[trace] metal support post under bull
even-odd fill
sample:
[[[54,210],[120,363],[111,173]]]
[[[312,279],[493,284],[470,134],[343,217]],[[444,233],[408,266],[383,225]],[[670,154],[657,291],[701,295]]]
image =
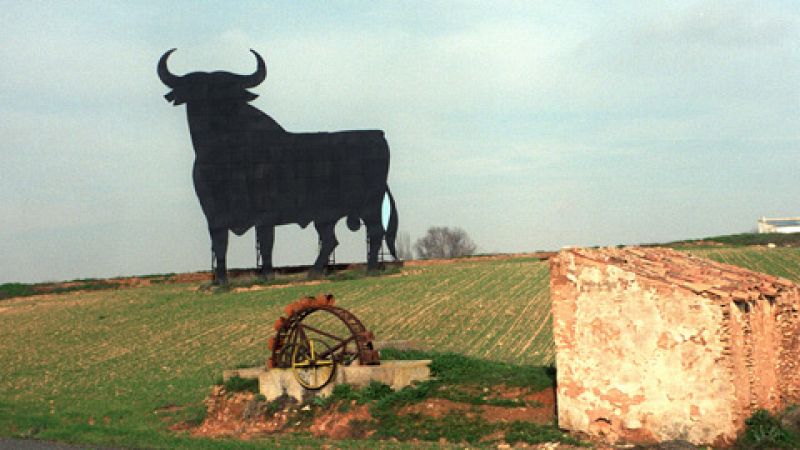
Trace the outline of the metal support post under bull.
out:
[[[260,245],[260,244],[257,238],[256,241],[255,245],[256,253],[256,269],[258,273],[261,273],[261,271],[263,267],[263,256],[261,252]]]

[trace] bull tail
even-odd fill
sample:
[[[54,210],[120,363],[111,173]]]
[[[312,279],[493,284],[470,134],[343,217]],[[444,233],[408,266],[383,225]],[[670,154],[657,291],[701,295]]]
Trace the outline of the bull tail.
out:
[[[391,254],[396,261],[398,259],[395,244],[398,228],[398,217],[394,199],[387,185],[386,194],[388,195],[390,206],[390,215],[388,225],[385,236],[385,240],[388,248]]]

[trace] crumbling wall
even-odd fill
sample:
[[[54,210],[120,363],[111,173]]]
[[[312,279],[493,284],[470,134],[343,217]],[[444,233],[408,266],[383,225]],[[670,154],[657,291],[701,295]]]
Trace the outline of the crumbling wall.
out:
[[[732,442],[744,425],[744,421],[757,407],[775,410],[786,405],[787,399],[798,397],[798,352],[797,287],[782,279],[770,298],[752,287],[776,286],[774,276],[759,284],[753,279],[767,276],[702,260],[666,249],[638,249],[591,251],[571,248],[551,260],[551,291],[557,366],[559,427],[604,437],[609,442],[625,441],[641,443],[680,439],[699,444],[724,444]]]
[[[654,287],[641,285],[635,273],[623,271],[613,265],[587,264],[572,255],[551,266],[554,295],[553,302],[558,376],[558,415],[560,427],[606,437],[610,441],[656,442],[678,438],[699,442],[712,442],[719,433],[734,432],[718,425],[732,422],[730,401],[734,396],[729,368],[718,364],[715,359],[723,352],[721,308],[666,285]]]
[[[724,325],[728,333],[726,350],[723,354],[736,377],[732,382],[736,387],[736,429],[743,429],[745,420],[757,409],[766,409],[775,413],[793,404],[800,404],[800,313],[800,291],[797,285],[781,279],[772,279],[773,283],[760,285],[761,292],[755,295],[751,291],[746,300],[743,295],[713,299],[725,307]]]
[[[781,352],[779,360],[778,371],[781,382],[780,396],[782,405],[800,404],[800,299],[800,288],[796,286],[786,288],[777,298],[776,304],[777,310],[777,319],[779,324],[781,344]]]
[[[749,387],[749,393],[742,393],[747,399],[745,412],[750,412],[760,407],[774,411],[779,408],[778,376],[777,371],[780,349],[780,338],[773,307],[768,301],[757,302],[735,301],[730,320],[738,324],[737,328],[742,334],[734,337],[734,345],[742,348],[744,370],[738,374],[747,378]]]

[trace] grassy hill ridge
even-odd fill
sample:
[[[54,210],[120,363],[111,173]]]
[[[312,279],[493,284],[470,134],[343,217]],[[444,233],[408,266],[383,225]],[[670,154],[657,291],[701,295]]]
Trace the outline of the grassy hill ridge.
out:
[[[739,234],[715,236],[692,240],[687,240],[677,241],[666,244],[652,244],[655,245],[664,245],[674,247],[688,247],[700,245],[721,245],[731,247],[756,246],[766,246],[770,244],[780,247],[800,247],[800,233],[743,233]]]

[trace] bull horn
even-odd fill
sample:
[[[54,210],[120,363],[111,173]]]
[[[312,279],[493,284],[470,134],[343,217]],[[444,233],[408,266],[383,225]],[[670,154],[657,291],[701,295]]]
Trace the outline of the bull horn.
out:
[[[257,60],[257,68],[255,72],[251,75],[245,76],[241,76],[242,86],[245,88],[251,88],[256,86],[263,82],[267,75],[266,66],[264,61],[260,55],[254,50],[250,49],[250,50],[255,56]]]
[[[158,75],[161,81],[167,86],[173,89],[178,83],[182,77],[177,76],[172,74],[167,67],[167,60],[171,53],[177,49],[173,48],[174,49],[169,50],[162,55],[158,63],[157,70]]]

